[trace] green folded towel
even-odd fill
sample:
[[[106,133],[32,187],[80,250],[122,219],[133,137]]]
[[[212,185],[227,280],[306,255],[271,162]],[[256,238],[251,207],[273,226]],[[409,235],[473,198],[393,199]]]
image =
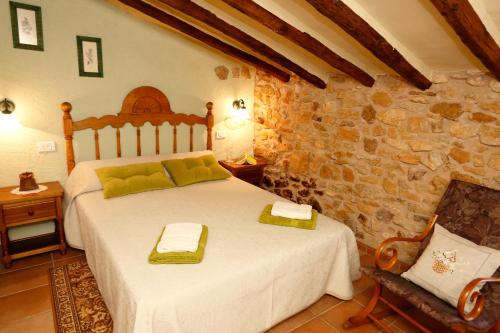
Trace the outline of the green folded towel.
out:
[[[193,264],[200,263],[203,259],[205,247],[207,242],[208,232],[208,227],[205,225],[203,225],[198,247],[197,252],[175,252],[159,253],[157,250],[157,246],[166,227],[163,230],[157,242],[149,256],[148,260],[150,264]]]
[[[316,224],[318,213],[315,209],[312,209],[312,215],[310,220],[291,219],[289,218],[271,215],[272,205],[271,203],[264,208],[259,218],[260,223],[291,227],[313,230],[316,228]]]

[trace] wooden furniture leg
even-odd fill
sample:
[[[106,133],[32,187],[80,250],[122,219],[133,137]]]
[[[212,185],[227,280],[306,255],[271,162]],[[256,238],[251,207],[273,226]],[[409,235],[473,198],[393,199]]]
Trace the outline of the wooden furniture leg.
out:
[[[369,316],[376,306],[378,302],[380,296],[381,290],[381,285],[377,282],[373,291],[372,296],[368,303],[366,307],[357,314],[351,317],[343,324],[343,328],[345,329],[357,327],[366,324],[370,322]]]

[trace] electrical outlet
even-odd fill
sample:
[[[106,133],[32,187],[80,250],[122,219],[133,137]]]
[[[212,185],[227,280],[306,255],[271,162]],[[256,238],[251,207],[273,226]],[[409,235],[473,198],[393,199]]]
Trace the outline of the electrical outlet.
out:
[[[56,150],[56,145],[55,141],[39,141],[41,142],[37,142],[37,150],[39,153],[50,152],[55,152]]]
[[[220,140],[221,139],[225,139],[226,135],[224,130],[217,130],[215,133],[215,138]]]

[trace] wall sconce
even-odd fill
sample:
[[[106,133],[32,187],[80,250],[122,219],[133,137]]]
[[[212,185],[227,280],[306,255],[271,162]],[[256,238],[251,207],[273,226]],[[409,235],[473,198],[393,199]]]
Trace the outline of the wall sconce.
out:
[[[9,115],[15,110],[15,105],[12,101],[5,98],[4,100],[0,101],[0,111],[2,114]]]
[[[233,109],[237,110],[240,109],[246,109],[244,102],[244,100],[242,99],[237,100],[233,101]]]
[[[250,116],[248,111],[245,105],[245,103],[243,99],[238,99],[240,100],[234,100],[232,106],[233,104],[233,109],[235,113],[235,117],[239,120],[249,120]]]
[[[11,133],[11,131],[21,128],[21,124],[18,121],[13,113],[15,109],[15,104],[10,100],[5,98],[2,100],[0,100],[0,133],[4,134],[5,133]]]

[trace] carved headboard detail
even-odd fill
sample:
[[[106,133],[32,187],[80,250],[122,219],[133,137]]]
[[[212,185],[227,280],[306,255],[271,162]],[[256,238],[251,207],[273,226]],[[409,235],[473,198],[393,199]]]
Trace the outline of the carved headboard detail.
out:
[[[78,121],[73,121],[71,115],[72,105],[68,102],[61,103],[61,108],[63,112],[63,124],[66,143],[66,152],[68,175],[75,166],[75,160],[73,144],[73,132],[89,129],[94,130],[95,154],[96,159],[100,159],[99,130],[109,126],[116,129],[116,147],[117,157],[121,157],[121,135],[120,130],[125,124],[130,124],[136,128],[137,156],[141,156],[141,127],[147,122],[151,123],[155,128],[156,154],[160,153],[160,134],[159,127],[167,121],[173,128],[173,152],[177,153],[177,126],[184,123],[190,127],[189,133],[190,141],[190,151],[193,151],[193,126],[197,124],[203,125],[207,127],[207,138],[206,149],[212,149],[212,129],[214,122],[212,111],[213,103],[211,102],[206,103],[207,113],[205,117],[192,114],[175,113],[171,110],[169,101],[165,94],[156,88],[148,86],[142,86],[134,89],[128,93],[123,102],[121,111],[116,115],[106,115],[99,118],[93,117],[86,118]]]
[[[143,86],[134,89],[127,94],[122,104],[122,108],[119,114],[136,114],[159,113],[173,113],[170,107],[169,99],[159,90],[153,87]]]

